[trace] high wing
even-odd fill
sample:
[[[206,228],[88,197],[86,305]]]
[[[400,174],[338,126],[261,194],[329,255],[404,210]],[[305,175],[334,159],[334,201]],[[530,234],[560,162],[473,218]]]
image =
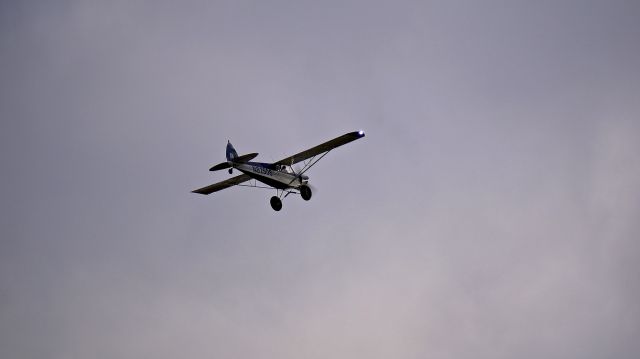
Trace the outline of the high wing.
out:
[[[329,151],[335,148],[356,140],[365,136],[364,131],[354,131],[356,132],[351,132],[338,137],[306,150],[285,158],[274,163],[274,164],[285,165],[291,165]]]
[[[234,186],[247,181],[251,179],[251,177],[245,174],[241,174],[243,175],[236,176],[226,180],[198,189],[192,191],[192,193],[196,193],[206,195]]]

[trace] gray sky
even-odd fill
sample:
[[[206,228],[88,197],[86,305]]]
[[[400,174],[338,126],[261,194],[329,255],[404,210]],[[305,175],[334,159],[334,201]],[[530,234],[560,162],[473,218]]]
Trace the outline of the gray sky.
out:
[[[275,1],[24,1],[0,3],[0,195],[0,358],[637,358],[640,352],[640,159],[640,3],[628,1]],[[207,197],[190,194],[191,190],[229,177],[206,169],[222,160],[227,138],[241,153],[260,152],[259,160],[271,161],[357,128],[367,130],[366,138],[334,151],[308,174],[318,190],[310,202],[288,197],[278,214],[269,208],[270,191],[235,188]]]

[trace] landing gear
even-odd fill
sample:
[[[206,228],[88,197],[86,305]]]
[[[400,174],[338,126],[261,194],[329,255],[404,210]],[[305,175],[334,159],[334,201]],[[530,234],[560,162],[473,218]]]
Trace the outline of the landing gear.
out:
[[[272,196],[270,200],[271,207],[276,211],[280,211],[282,207],[282,202],[278,196]]]
[[[296,194],[299,193],[291,189],[277,189],[277,195],[270,198],[270,204],[274,211],[280,211],[282,208],[282,200],[291,194]],[[302,198],[306,201],[310,200],[312,195],[312,189],[307,185],[301,185],[298,190]]]
[[[233,169],[231,167],[228,171],[229,174],[232,174],[233,173]]]
[[[312,196],[312,192],[310,187],[306,185],[302,185],[299,189],[300,191],[301,197],[306,201],[310,200]]]

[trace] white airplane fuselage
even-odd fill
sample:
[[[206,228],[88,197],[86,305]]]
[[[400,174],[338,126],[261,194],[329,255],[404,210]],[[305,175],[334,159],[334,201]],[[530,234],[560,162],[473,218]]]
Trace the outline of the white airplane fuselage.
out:
[[[303,175],[297,175],[286,170],[286,167],[282,166],[280,170],[273,169],[274,165],[267,163],[254,162],[240,163],[230,162],[232,167],[263,183],[273,187],[281,189],[292,188],[298,188],[308,182],[308,177]]]

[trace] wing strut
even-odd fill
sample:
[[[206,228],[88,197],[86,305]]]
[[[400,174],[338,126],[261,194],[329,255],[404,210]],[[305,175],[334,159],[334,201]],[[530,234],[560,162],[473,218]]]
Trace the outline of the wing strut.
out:
[[[319,158],[315,159],[315,157],[318,155],[312,157],[310,161],[307,163],[305,165],[299,174],[300,175],[304,174],[307,171],[318,162],[326,155],[332,150],[328,150],[319,157]]]

